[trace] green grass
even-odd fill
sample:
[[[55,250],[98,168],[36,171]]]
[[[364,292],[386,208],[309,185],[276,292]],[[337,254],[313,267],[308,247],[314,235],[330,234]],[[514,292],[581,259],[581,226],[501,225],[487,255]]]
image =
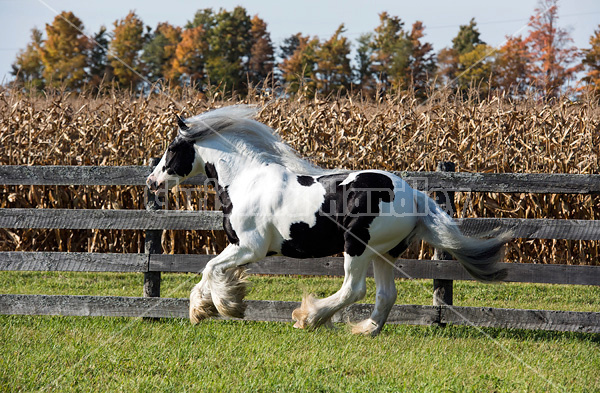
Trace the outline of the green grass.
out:
[[[454,304],[458,306],[484,306],[491,307],[600,312],[600,286],[586,286],[509,283],[488,285],[469,281],[455,281],[454,286]],[[134,273],[90,273],[68,272],[0,272],[0,292],[7,294],[66,294],[120,296],[141,296],[143,275]],[[247,299],[258,300],[264,299],[292,301],[300,301],[303,293],[315,293],[318,297],[328,296],[338,290],[342,282],[342,277],[254,276],[250,276],[251,286]],[[432,304],[432,280],[397,280],[398,304]],[[162,275],[161,297],[188,297],[190,289],[199,281],[200,275],[171,273]],[[375,287],[373,279],[367,279],[367,295],[363,302],[373,303]]]
[[[173,319],[149,322],[134,318],[108,318],[25,316],[0,316],[0,391],[143,391],[266,391],[346,392],[351,391],[464,392],[538,392],[557,391],[600,392],[600,335],[502,329],[479,329],[459,326],[437,327],[387,326],[378,338],[353,337],[343,325],[336,330],[298,331],[288,323],[209,321],[193,327],[185,320]],[[469,282],[455,282],[455,301],[456,305],[591,311],[600,311],[600,291],[599,287],[519,284],[485,285]],[[68,294],[141,296],[142,274],[43,272],[0,272],[1,293]],[[249,299],[299,300],[304,292],[315,292],[319,297],[333,293],[342,282],[339,278],[253,277]],[[431,281],[398,281],[399,303],[431,304]],[[184,274],[163,274],[162,292],[165,297],[186,297],[199,276]],[[369,279],[369,296],[364,302],[373,302],[373,282]]]

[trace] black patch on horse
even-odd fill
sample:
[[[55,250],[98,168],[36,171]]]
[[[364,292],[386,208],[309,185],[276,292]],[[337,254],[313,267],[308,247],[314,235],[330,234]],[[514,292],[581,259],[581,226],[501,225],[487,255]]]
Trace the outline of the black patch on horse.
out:
[[[189,140],[181,138],[176,138],[168,147],[166,155],[165,167],[162,169],[171,175],[175,174],[181,177],[184,177],[190,174],[193,168],[193,164],[195,156],[195,152],[193,146],[193,142]]]
[[[343,209],[344,202],[342,188],[340,184],[347,178],[348,174],[335,174],[318,177],[317,180],[325,189],[324,201],[319,209],[315,214],[316,218],[316,224],[310,228],[307,222],[301,222],[293,223],[290,227],[290,239],[283,242],[281,248],[282,255],[297,258],[309,258],[329,256],[343,251],[344,246]]]
[[[384,174],[367,172],[358,175],[348,186],[347,199],[348,213],[343,225],[349,230],[345,233],[345,244],[344,251],[351,256],[357,256],[363,254],[370,239],[369,227],[373,221],[380,213],[379,206],[379,202],[392,202],[394,198],[394,188],[392,180]]]
[[[314,178],[310,176],[302,175],[298,175],[297,178],[298,183],[302,185],[303,186],[309,187],[310,186],[316,182]]]
[[[210,184],[215,188],[218,197],[221,204],[221,209],[224,215],[223,220],[223,226],[227,237],[230,243],[235,244],[239,244],[239,238],[236,233],[231,224],[230,217],[233,207],[230,197],[228,193],[227,187],[222,187],[218,182],[218,175],[215,166],[211,163],[205,163],[205,172]]]
[[[352,256],[362,255],[370,238],[368,229],[373,220],[379,213],[379,201],[389,202],[393,201],[393,183],[389,177],[379,173],[361,173],[351,182],[342,186],[341,183],[347,178],[349,174],[337,174],[322,176],[316,179],[325,189],[324,201],[316,214],[316,224],[311,227],[305,222],[293,223],[290,228],[290,238],[282,243],[281,253],[286,256],[297,258],[309,258],[329,256],[343,251]]]

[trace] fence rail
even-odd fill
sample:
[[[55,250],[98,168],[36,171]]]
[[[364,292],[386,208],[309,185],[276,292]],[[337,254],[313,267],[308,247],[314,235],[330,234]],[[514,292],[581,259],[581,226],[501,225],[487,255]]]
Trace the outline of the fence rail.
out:
[[[429,172],[395,171],[395,173],[419,190],[432,190],[516,193],[574,193],[581,194],[600,193],[600,174],[545,174],[523,173],[503,173]],[[144,186],[146,177],[150,172],[149,167],[139,166],[34,166],[10,165],[0,167],[0,174],[1,184],[8,185],[121,185]],[[200,185],[205,184],[206,176],[196,176],[183,184]]]
[[[0,251],[0,270],[24,271],[139,272],[145,275],[144,298],[90,296],[0,295],[0,314],[70,315],[85,316],[122,316],[156,318],[167,317],[187,318],[188,299],[159,298],[160,272],[200,272],[213,255],[165,255],[160,253],[160,234],[162,230],[222,230],[222,213],[214,211],[166,211],[153,204],[146,210],[38,209],[0,208],[0,228],[95,229],[121,229],[144,230],[146,234],[146,253],[131,254]],[[600,332],[600,313],[538,310],[502,309],[483,307],[396,305],[390,315],[388,323],[423,324],[461,324],[481,326],[587,332]],[[506,174],[431,172],[395,172],[417,189],[450,193],[457,191],[520,193],[569,193],[600,194],[600,175],[546,174]],[[112,167],[82,166],[0,166],[0,184],[54,186],[61,185],[120,186],[142,186],[151,168],[138,166]],[[488,218],[457,219],[462,231],[469,235],[484,234],[494,230],[511,230],[515,237],[534,239],[600,240],[600,221],[582,220]],[[546,265],[507,263],[507,281],[575,285],[600,285],[600,266]],[[281,257],[270,257],[249,267],[249,273],[256,274],[342,276],[343,272],[343,259],[334,257],[302,260]],[[396,263],[396,277],[430,279],[451,288],[452,280],[472,280],[457,261],[439,260],[412,260],[398,259]],[[291,321],[291,312],[299,303],[276,301],[249,301],[245,319],[268,321]],[[356,304],[336,314],[336,321],[365,319],[371,313],[372,305]],[[187,184],[204,185],[206,178],[201,176],[189,180]]]
[[[0,213],[0,227],[5,228],[66,229],[110,229],[143,230],[222,230],[223,212],[210,210],[196,211],[162,210],[155,211],[139,210],[70,209],[1,208]],[[502,218],[464,218],[456,220],[462,231],[467,235],[473,236],[484,235],[494,231],[511,231],[513,238],[543,239],[592,240],[600,240],[600,221],[586,220]]]
[[[199,273],[215,255],[201,254],[196,255],[184,254],[125,254],[70,252],[9,252],[0,252],[0,271],[62,271],[95,272],[166,272]],[[593,266],[563,265],[548,265],[524,263],[502,263],[501,266],[507,269],[506,282],[516,282],[579,285],[600,285],[600,268]],[[248,266],[248,274],[277,275],[330,276],[344,276],[343,257],[334,257],[301,259],[273,256]],[[419,279],[469,280],[474,280],[457,261],[436,260],[397,259],[395,272],[396,278]],[[372,268],[369,268],[367,274],[373,276]]]
[[[590,333],[600,333],[600,313],[536,310],[507,309],[480,307],[433,306],[415,305],[394,305],[386,323],[420,325],[449,324],[490,327],[551,330],[556,331],[570,331]],[[188,299],[170,298],[151,298],[53,295],[0,295],[0,314],[31,315],[100,316],[162,318],[188,318]],[[244,320],[290,322],[292,311],[299,306],[300,302],[278,301],[255,301],[248,301]],[[333,322],[341,322],[361,320],[368,318],[372,310],[372,304],[354,304],[333,316]]]

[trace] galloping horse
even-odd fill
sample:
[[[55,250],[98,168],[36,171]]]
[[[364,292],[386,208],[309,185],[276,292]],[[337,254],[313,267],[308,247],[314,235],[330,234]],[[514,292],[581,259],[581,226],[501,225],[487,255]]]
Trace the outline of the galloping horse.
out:
[[[498,265],[503,245],[510,237],[503,235],[489,239],[477,239],[463,236],[454,221],[427,195],[412,188],[400,178],[388,172],[373,170],[346,172],[322,169],[299,157],[296,152],[279,138],[271,128],[255,120],[257,107],[237,105],[211,111],[184,120],[178,117],[179,132],[148,179],[148,187],[155,192],[169,182],[179,182],[198,174],[205,174],[215,187],[224,215],[224,228],[230,244],[204,268],[201,280],[191,291],[189,314],[192,324],[219,314],[232,317],[243,317],[245,306],[243,299],[246,293],[245,266],[271,255],[280,255],[296,258],[314,258],[343,253],[345,277],[341,288],[333,295],[322,299],[306,296],[292,315],[297,328],[311,328],[326,324],[337,311],[363,298],[366,291],[366,276],[368,265],[372,260],[376,289],[376,302],[371,317],[353,326],[353,332],[376,335],[380,332],[396,299],[393,262],[414,240],[421,239],[452,254],[474,278],[484,282],[501,280],[506,274]]]

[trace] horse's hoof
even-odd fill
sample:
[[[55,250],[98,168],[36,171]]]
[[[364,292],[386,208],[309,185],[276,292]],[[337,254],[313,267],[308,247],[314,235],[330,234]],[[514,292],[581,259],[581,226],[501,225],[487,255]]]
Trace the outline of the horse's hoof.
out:
[[[354,324],[350,324],[352,334],[370,336],[375,336],[379,334],[381,330],[381,326],[380,326],[374,321],[369,318],[358,323]]]
[[[206,299],[202,299],[193,306],[189,306],[189,317],[191,324],[195,325],[201,322],[202,320],[210,318],[219,314],[214,304]]]
[[[304,329],[306,327],[304,321],[301,321],[299,320],[294,323],[293,328],[300,329]]]
[[[307,310],[301,307],[296,309],[292,312],[292,318],[295,322],[296,321],[293,327],[299,329],[305,329],[307,326],[307,320],[308,314]]]

